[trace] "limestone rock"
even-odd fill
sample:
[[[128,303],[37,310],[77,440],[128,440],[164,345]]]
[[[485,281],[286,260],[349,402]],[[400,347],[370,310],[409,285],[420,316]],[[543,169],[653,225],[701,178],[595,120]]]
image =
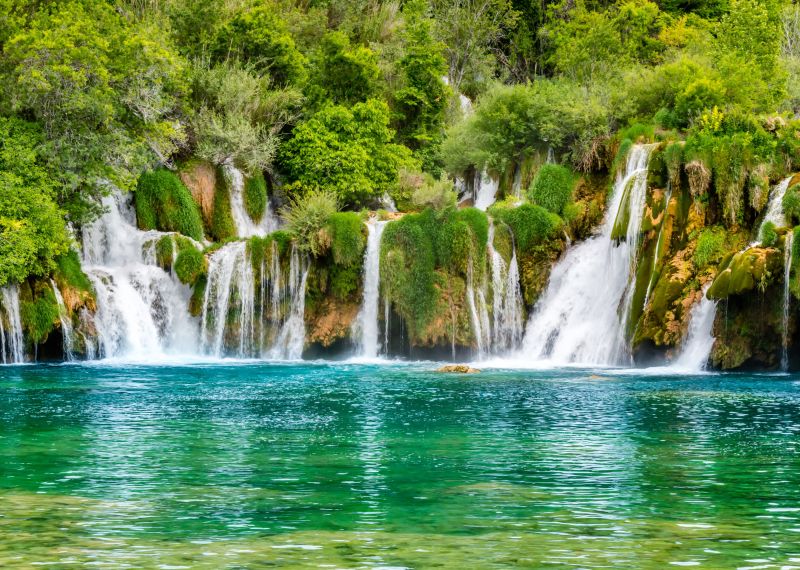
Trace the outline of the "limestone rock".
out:
[[[478,373],[481,371],[479,369],[473,368],[468,365],[464,364],[454,364],[443,366],[436,370],[436,372],[445,373],[452,373],[471,374]]]

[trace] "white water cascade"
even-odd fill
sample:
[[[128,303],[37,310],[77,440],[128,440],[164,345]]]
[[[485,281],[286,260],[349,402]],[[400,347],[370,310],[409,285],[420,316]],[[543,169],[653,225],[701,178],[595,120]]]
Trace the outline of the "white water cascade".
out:
[[[230,198],[231,212],[238,237],[264,236],[278,229],[278,221],[273,212],[268,199],[262,219],[258,223],[254,222],[246,211],[244,195],[245,191],[245,178],[243,173],[233,165],[229,163],[224,166],[225,174],[230,183]]]
[[[789,328],[790,306],[791,297],[790,294],[790,285],[792,258],[793,236],[793,231],[788,231],[785,237],[784,246],[784,277],[782,307],[782,340],[781,369],[787,372],[789,365]]]
[[[766,224],[770,222],[776,227],[780,228],[786,226],[787,222],[783,210],[783,198],[789,186],[792,176],[789,176],[776,185],[771,191],[767,208],[764,218],[759,228],[758,235],[758,240],[763,241],[763,231]]]
[[[291,253],[287,292],[290,305],[289,313],[279,332],[275,343],[269,352],[269,356],[274,359],[287,360],[297,360],[301,358],[305,343],[305,323],[304,318],[306,289],[309,267],[307,260],[301,258],[299,253],[294,246]]]
[[[522,295],[519,280],[519,272],[515,247],[512,242],[512,257],[507,267],[503,258],[494,247],[494,238],[495,230],[494,225],[490,223],[488,238],[489,263],[491,268],[493,302],[492,352],[501,353],[518,347],[524,332]]]
[[[493,179],[485,170],[476,174],[474,181],[474,207],[485,212],[496,200],[496,195],[498,190],[499,184],[498,180]]]
[[[715,339],[712,333],[714,321],[716,316],[717,301],[708,298],[707,294],[710,283],[702,290],[702,298],[693,306],[687,335],[683,343],[680,355],[669,367],[673,369],[689,372],[700,372],[706,368]]]
[[[24,362],[24,352],[23,335],[20,314],[19,292],[17,285],[6,285],[0,289],[0,356],[3,364],[12,364]]]
[[[188,314],[190,288],[180,283],[177,278],[156,265],[155,256],[155,244],[158,239],[171,234],[154,231],[141,231],[136,228],[135,217],[129,198],[117,193],[102,200],[106,212],[83,231],[83,268],[93,285],[96,293],[97,311],[94,318],[100,357],[150,358],[168,353],[177,354],[197,353],[197,322]]]
[[[67,361],[74,361],[74,327],[65,305],[62,294],[55,281],[51,279],[51,284],[57,303],[63,343],[63,348],[64,356]]]
[[[636,254],[640,237],[640,226],[645,205],[649,157],[655,145],[634,145],[628,155],[625,169],[618,174],[609,203],[604,222],[599,234],[569,249],[564,257],[554,267],[546,290],[534,309],[526,328],[522,354],[526,359],[550,361],[557,364],[577,363],[607,365],[630,364],[625,335],[625,327],[632,290],[631,282],[636,269]],[[616,224],[625,229],[625,237],[617,243],[611,238]]]
[[[383,221],[372,220],[367,224],[368,230],[367,246],[364,257],[363,284],[363,294],[361,307],[352,328],[353,336],[357,343],[357,356],[364,358],[377,358],[379,351],[379,332],[380,248],[382,235],[387,222]]]

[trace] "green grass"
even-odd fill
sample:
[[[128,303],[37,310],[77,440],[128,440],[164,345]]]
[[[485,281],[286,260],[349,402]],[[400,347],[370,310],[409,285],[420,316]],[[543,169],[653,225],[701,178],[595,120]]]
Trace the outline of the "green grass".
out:
[[[162,169],[143,173],[139,178],[134,196],[138,224],[141,229],[148,230],[175,231],[199,241],[203,239],[203,225],[200,212],[189,191],[175,174],[167,170]]]

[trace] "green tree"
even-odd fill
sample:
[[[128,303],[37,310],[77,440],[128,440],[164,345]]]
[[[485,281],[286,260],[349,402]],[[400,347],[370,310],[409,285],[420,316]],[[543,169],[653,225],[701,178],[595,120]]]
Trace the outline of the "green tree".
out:
[[[394,132],[389,126],[389,111],[387,105],[381,101],[372,99],[355,105],[350,109],[341,106],[329,105],[295,128],[292,138],[281,146],[281,165],[294,183],[293,190],[302,192],[311,189],[320,189],[334,192],[344,204],[358,204],[386,193],[397,180],[399,168],[417,166],[406,147],[392,143]]]
[[[8,283],[19,282],[31,275],[44,276],[55,268],[55,258],[67,252],[69,242],[63,218],[54,200],[54,190],[51,176],[41,163],[37,150],[42,145],[42,134],[38,126],[16,119],[0,118],[0,288]]]
[[[376,94],[380,75],[377,56],[371,49],[363,46],[352,46],[347,36],[338,30],[326,34],[323,39],[319,54],[316,60],[316,71],[310,97],[318,104],[326,100],[341,104],[352,104],[363,101]]]

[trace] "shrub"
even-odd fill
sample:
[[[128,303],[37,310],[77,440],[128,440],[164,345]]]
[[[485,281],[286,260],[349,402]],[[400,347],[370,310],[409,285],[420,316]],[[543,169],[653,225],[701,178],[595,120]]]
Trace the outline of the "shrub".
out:
[[[212,205],[210,232],[213,238],[218,241],[222,241],[236,236],[236,230],[231,210],[229,190],[226,184],[219,184],[215,190]],[[226,180],[226,177],[220,176],[217,180]]]
[[[561,214],[565,206],[571,201],[574,181],[571,171],[566,167],[554,164],[545,164],[538,171],[529,192],[529,198],[535,203],[556,214]]]
[[[784,212],[791,224],[796,224],[800,222],[800,184],[796,184],[787,189],[782,202]]]
[[[266,182],[262,173],[258,172],[246,180],[244,188],[244,206],[250,218],[257,223],[261,221],[267,208],[268,195]]]
[[[60,285],[65,286],[85,292],[91,292],[93,288],[91,282],[82,270],[80,261],[78,254],[75,250],[70,249],[67,253],[56,258],[56,269],[53,276]]]
[[[59,311],[56,299],[50,286],[39,289],[38,294],[32,301],[23,300],[20,304],[20,317],[27,339],[35,344],[40,344],[45,341],[59,319]]]
[[[335,194],[331,191],[320,190],[309,192],[305,195],[293,198],[288,206],[281,211],[288,229],[293,235],[299,248],[317,257],[326,253],[331,245],[331,236],[325,230],[329,220],[338,209],[338,202]]]
[[[366,243],[364,232],[364,225],[359,214],[352,212],[337,212],[329,216],[327,227],[331,241],[331,250],[335,264],[342,266],[358,266],[361,262]]]
[[[203,273],[204,275],[206,268],[206,259],[202,252],[193,247],[188,247],[179,251],[174,263],[174,271],[180,281],[185,284],[194,284]]]
[[[561,218],[540,206],[531,204],[523,204],[515,208],[495,208],[490,211],[491,215],[509,226],[513,232],[517,246],[522,251],[526,251],[540,244],[553,236],[562,224]]]
[[[457,197],[452,182],[445,179],[439,181],[429,180],[425,182],[413,192],[411,199],[413,206],[419,210],[423,210],[428,207],[438,210],[442,210],[456,205]]]
[[[141,229],[148,230],[175,231],[193,238],[198,241],[203,239],[203,227],[200,212],[189,191],[174,173],[162,169],[144,173],[140,176],[134,197],[138,224]]]
[[[771,247],[775,245],[778,240],[778,236],[774,222],[767,221],[763,226],[760,231],[759,238],[762,244],[767,247]]]
[[[698,237],[693,259],[698,268],[703,269],[711,263],[720,261],[725,252],[725,231],[721,228],[716,227],[712,228],[706,228],[702,230]]]

